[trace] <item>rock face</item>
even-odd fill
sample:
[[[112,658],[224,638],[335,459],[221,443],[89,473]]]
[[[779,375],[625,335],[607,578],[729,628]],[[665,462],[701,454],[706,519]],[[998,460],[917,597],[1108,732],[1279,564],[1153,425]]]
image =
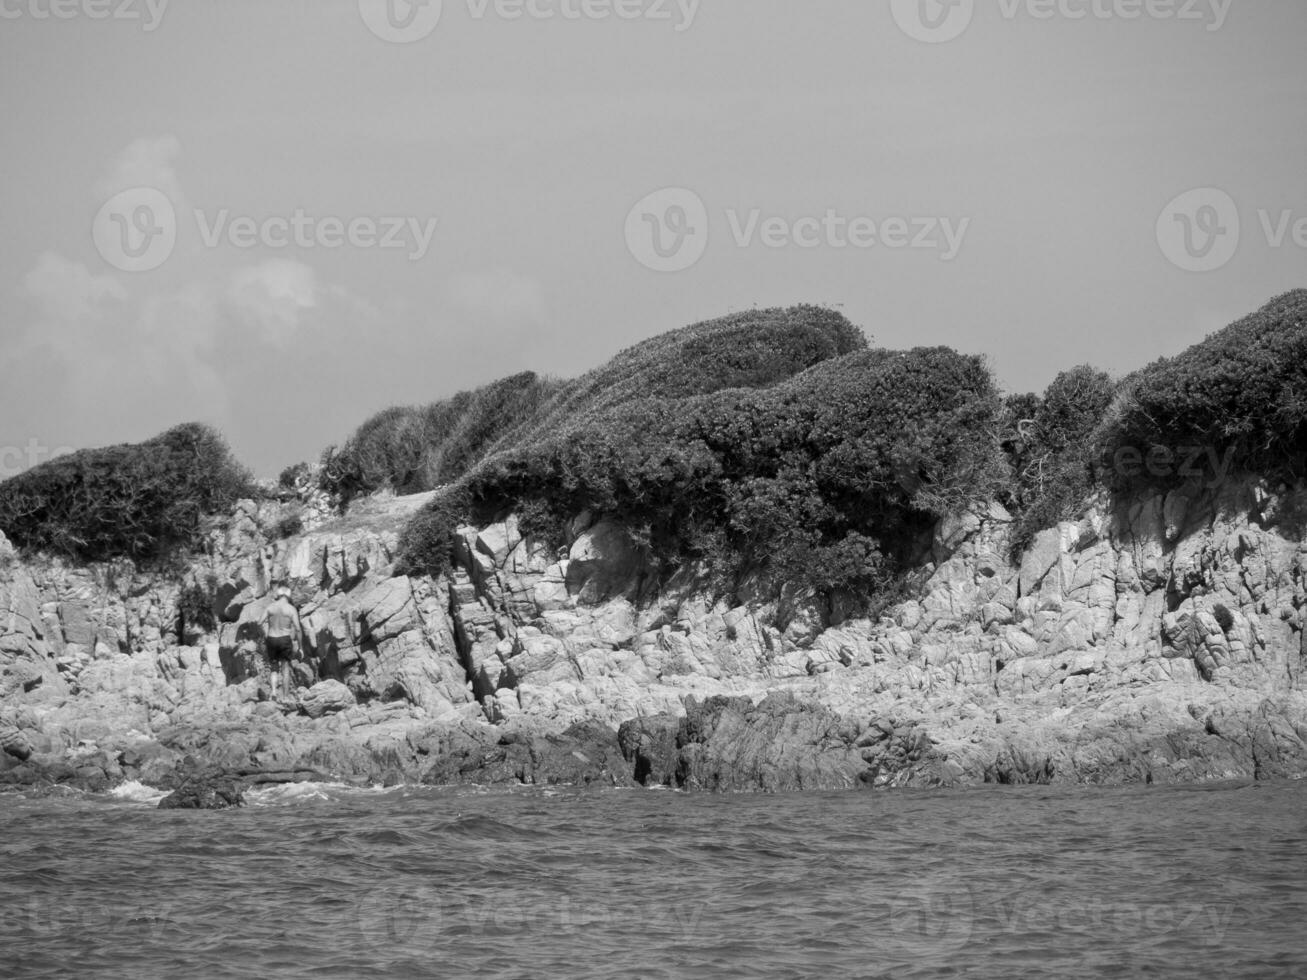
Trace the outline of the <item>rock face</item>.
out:
[[[760,791],[970,783],[1171,781],[1300,775],[1307,772],[1307,697],[1303,689],[1307,595],[1307,547],[1301,539],[1307,492],[1246,481],[1120,501],[1043,533],[1018,561],[1009,560],[1010,517],[997,506],[940,523],[911,579],[911,597],[870,622],[795,596],[730,605],[705,597],[688,573],[660,587],[638,542],[619,525],[585,514],[572,523],[569,548],[555,553],[522,533],[516,520],[462,530],[454,572],[434,580],[394,574],[398,528],[428,497],[373,500],[290,539],[276,539],[268,504],[244,503],[212,532],[205,555],[180,577],[146,573],[126,563],[81,568],[42,558],[20,561],[0,537],[0,786],[46,782],[101,787],[126,778],[165,782],[187,756],[223,771],[312,772],[319,777],[376,782],[564,782]],[[260,619],[275,584],[287,583],[301,612],[306,643],[294,666],[299,712],[261,701]],[[203,597],[214,625],[196,615],[195,595]]]

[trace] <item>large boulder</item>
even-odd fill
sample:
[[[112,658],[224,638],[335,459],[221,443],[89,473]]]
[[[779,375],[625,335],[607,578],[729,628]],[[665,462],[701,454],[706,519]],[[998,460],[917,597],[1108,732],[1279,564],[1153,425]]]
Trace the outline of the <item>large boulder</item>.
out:
[[[319,718],[349,709],[357,703],[354,695],[346,685],[336,680],[326,680],[314,685],[300,697],[299,704],[301,710],[311,718]]]

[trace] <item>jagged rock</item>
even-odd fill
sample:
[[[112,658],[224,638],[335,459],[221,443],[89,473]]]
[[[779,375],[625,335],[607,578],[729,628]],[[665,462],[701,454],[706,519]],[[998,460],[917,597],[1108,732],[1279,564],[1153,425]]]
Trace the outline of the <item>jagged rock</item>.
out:
[[[609,779],[720,789],[1038,781],[1163,781],[1306,774],[1307,697],[1302,682],[1307,639],[1307,548],[1289,520],[1307,494],[1231,481],[1216,490],[1097,503],[1084,518],[1044,532],[1020,562],[1009,561],[1011,516],[994,507],[941,524],[924,547],[908,598],[870,622],[844,601],[822,604],[743,591],[728,603],[701,592],[691,568],[659,587],[632,536],[613,522],[587,514],[569,527],[570,550],[563,558],[522,535],[514,520],[464,531],[454,574],[436,578],[394,576],[397,526],[429,497],[364,500],[346,524],[319,525],[287,541],[267,539],[271,505],[245,501],[179,580],[129,566],[77,568],[54,559],[26,566],[15,554],[0,560],[0,725],[20,730],[34,749],[28,761],[3,752],[4,782],[101,785],[119,771],[155,779],[183,753],[232,773],[254,758],[277,772],[307,767],[335,778],[369,780],[527,781]],[[301,684],[337,683],[314,711],[284,717],[276,704],[259,704],[259,617],[274,583],[291,583],[305,630],[305,655],[293,665]],[[207,635],[178,631],[178,582],[213,583],[222,622]],[[578,724],[595,727],[590,735],[550,742]],[[869,717],[892,725],[883,739],[864,724]]]

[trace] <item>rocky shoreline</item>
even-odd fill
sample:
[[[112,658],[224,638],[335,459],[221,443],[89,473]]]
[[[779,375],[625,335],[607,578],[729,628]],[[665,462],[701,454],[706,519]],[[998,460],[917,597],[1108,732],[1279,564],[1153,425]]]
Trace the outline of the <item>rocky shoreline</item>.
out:
[[[711,791],[787,791],[993,783],[1125,783],[1297,777],[1307,773],[1307,694],[1303,687],[1307,557],[1299,515],[1307,511],[1307,492],[1248,479],[1106,503],[1041,535],[1018,561],[1008,560],[1011,519],[998,505],[940,524],[923,548],[908,598],[873,622],[802,600],[716,602],[698,590],[690,570],[659,588],[645,554],[623,527],[586,514],[577,519],[561,556],[522,536],[514,519],[465,531],[453,573],[435,578],[395,575],[396,531],[426,497],[369,499],[342,518],[311,500],[301,534],[277,539],[280,504],[248,501],[212,531],[206,553],[181,570],[145,571],[126,563],[78,568],[50,558],[23,560],[0,537],[0,789],[64,785],[99,792],[129,779],[190,795],[197,805],[232,803],[250,784],[314,779],[362,783],[652,785]],[[294,703],[264,700],[257,662],[258,620],[275,584],[290,586],[307,634]]]

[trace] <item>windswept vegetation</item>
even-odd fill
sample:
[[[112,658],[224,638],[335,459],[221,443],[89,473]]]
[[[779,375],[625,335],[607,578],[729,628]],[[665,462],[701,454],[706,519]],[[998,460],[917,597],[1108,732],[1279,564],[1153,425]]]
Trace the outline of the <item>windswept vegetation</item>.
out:
[[[332,447],[323,453],[320,484],[346,504],[352,499],[387,487],[398,493],[418,493],[452,482],[481,460],[500,437],[534,419],[561,383],[526,372],[424,407],[387,409],[365,422],[340,448]]]
[[[250,474],[234,460],[223,438],[209,427],[194,423],[178,426],[146,442],[78,452],[52,460],[0,484],[0,528],[18,547],[64,555],[78,560],[93,561],[122,557],[153,559],[197,543],[205,516],[226,513],[238,499],[252,493]]]
[[[982,501],[1000,500],[1015,513],[1017,550],[1042,529],[1078,516],[1093,495],[1175,485],[1194,478],[1181,467],[1150,465],[1197,449],[1224,468],[1205,477],[1253,473],[1279,477],[1303,476],[1307,454],[1307,289],[1285,295],[1174,358],[1160,360],[1119,381],[1086,364],[1061,373],[1042,394],[1000,395],[983,360],[944,348],[871,349],[861,331],[836,312],[811,306],[746,312],[676,330],[636,345],[575,381],[522,373],[420,408],[391,408],[369,419],[343,445],[325,452],[316,479],[342,503],[377,490],[442,492],[403,530],[400,566],[410,572],[436,572],[450,563],[456,525],[516,512],[530,532],[562,544],[566,523],[583,510],[625,523],[669,574],[689,563],[727,592],[748,580],[873,600],[891,589],[937,519]],[[89,560],[154,557],[196,543],[206,515],[220,513],[254,489],[218,434],[201,425],[183,425],[143,444],[81,452],[49,462],[0,485],[0,527],[17,545]],[[302,464],[281,474],[282,490],[299,492],[316,472]]]
[[[1175,357],[1157,361],[1124,380],[1112,410],[1099,433],[1100,451],[1109,456],[1126,447],[1142,449],[1200,447],[1232,452],[1234,467],[1244,472],[1301,474],[1307,447],[1307,290],[1296,290],[1274,300],[1255,313],[1214,334]]]
[[[1149,487],[1163,490],[1193,483],[1210,488],[1233,474],[1258,474],[1277,479],[1298,479],[1307,472],[1307,290],[1298,290],[1276,298],[1255,313],[1214,334],[1175,357],[1161,359],[1117,382],[1085,365],[1060,374],[1041,398],[1029,394],[1007,400],[1006,446],[1014,471],[1009,497],[1019,516],[1013,546],[1019,552],[1039,531],[1082,513],[1087,498],[1099,492],[1127,493]]]
[[[699,562],[728,589],[748,574],[822,589],[876,592],[893,579],[922,531],[944,514],[995,494],[1005,481],[1004,463],[993,434],[1002,405],[982,360],[941,348],[899,352],[867,349],[864,336],[836,312],[802,307],[743,314],[673,332],[626,351],[608,365],[561,389],[535,420],[519,425],[407,529],[401,546],[413,570],[432,569],[447,561],[452,520],[483,519],[512,509],[525,514],[537,533],[557,532],[566,518],[583,510],[605,513],[636,530],[668,572],[688,561]]]
[[[1008,448],[1012,474],[1006,501],[1019,517],[1013,547],[1019,552],[1041,530],[1076,516],[1093,493],[1101,476],[1096,447],[1104,416],[1116,395],[1116,385],[1108,374],[1085,364],[1059,374],[1041,396],[1027,395],[1009,398],[1006,405],[1010,441]]]

